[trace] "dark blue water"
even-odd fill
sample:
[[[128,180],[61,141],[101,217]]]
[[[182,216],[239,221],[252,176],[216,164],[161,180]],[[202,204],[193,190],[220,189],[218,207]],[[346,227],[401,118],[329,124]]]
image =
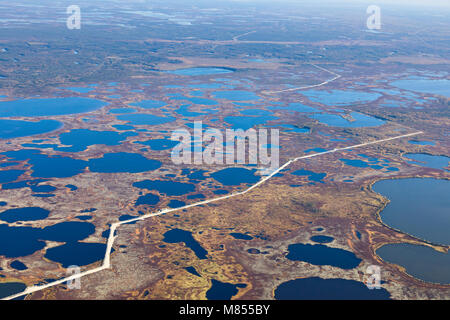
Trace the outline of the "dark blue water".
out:
[[[231,300],[232,297],[238,293],[238,289],[237,285],[221,282],[217,280],[213,279],[212,280],[212,285],[210,289],[206,292],[206,298],[209,300]]]
[[[14,282],[8,282],[6,283],[0,283],[0,299],[3,298],[22,292],[26,289],[26,285],[24,283]]]
[[[28,268],[25,264],[18,260],[14,260],[16,261],[11,262],[10,267],[16,270],[22,271],[28,269]]]
[[[230,235],[236,239],[243,240],[252,240],[253,238],[253,237],[246,234],[240,233],[231,233],[228,235]]]
[[[47,250],[44,257],[48,259],[62,264],[63,267],[66,268],[72,265],[82,266],[90,264],[101,260],[104,258],[106,250],[106,245],[102,243],[92,243],[74,242],[70,242],[63,245],[51,248]]]
[[[275,299],[280,300],[386,300],[390,298],[390,293],[383,288],[370,290],[366,285],[358,281],[341,279],[324,279],[317,277],[313,277],[309,278],[297,279],[281,283],[275,290]]]
[[[195,268],[191,266],[187,267],[186,266],[185,270],[192,274],[196,276],[201,277],[201,275],[197,272]]]
[[[55,156],[49,156],[41,154],[39,150],[29,149],[24,149],[16,151],[8,151],[1,154],[11,159],[21,161],[28,160],[28,162],[31,166],[32,172],[31,177],[38,177],[47,178],[56,177],[62,178],[67,177],[71,177],[80,173],[87,167],[87,161],[75,159],[69,157]]]
[[[0,101],[0,117],[29,117],[52,116],[74,114],[82,113],[94,111],[108,104],[102,101],[88,98],[70,97],[65,98],[30,99],[7,101]]]
[[[318,243],[322,243],[322,244],[326,243],[330,243],[335,240],[334,239],[333,237],[322,235],[315,235],[311,237],[310,240],[315,242]]]
[[[337,248],[333,248],[320,244],[314,245],[297,243],[288,246],[289,252],[286,257],[290,260],[307,262],[314,265],[329,265],[345,269],[351,269],[356,267],[361,263],[361,259],[357,258],[353,252]]]
[[[324,183],[323,179],[325,178],[327,174],[325,173],[316,173],[311,171],[300,169],[302,170],[298,170],[291,173],[294,175],[301,176],[307,176],[309,181]]]
[[[36,135],[46,133],[53,131],[62,127],[62,123],[58,121],[52,120],[42,120],[34,122],[31,121],[13,120],[0,119],[0,139],[7,139],[21,137]]]
[[[206,259],[208,253],[193,237],[191,232],[180,229],[174,229],[167,231],[164,235],[163,241],[167,243],[183,243],[194,252],[196,256],[200,259]]]
[[[424,281],[443,284],[450,284],[450,253],[445,253],[439,252],[429,247],[410,244],[403,243],[399,244],[392,244],[384,245],[375,252],[385,261],[399,265],[405,268],[407,273],[415,277]]]
[[[86,238],[95,232],[95,226],[90,223],[84,222],[65,222],[43,228],[21,227],[10,227],[4,224],[0,224],[0,255],[3,255],[7,257],[16,257],[27,256],[45,247],[45,240],[63,242],[82,240]]]
[[[7,170],[5,171],[0,171],[0,183],[6,183],[10,182],[15,181],[24,173],[25,173],[25,170]]]
[[[185,202],[178,200],[173,200],[175,199],[169,201],[171,202],[168,203],[168,207],[171,208],[177,208],[185,206],[186,204]]]
[[[164,194],[170,196],[179,196],[195,191],[195,184],[177,182],[173,181],[155,180],[144,180],[137,182],[133,183],[133,186],[138,188],[145,189],[152,191],[157,191],[161,194]]]
[[[242,184],[242,183],[253,184],[260,180],[260,176],[255,175],[256,170],[254,169],[251,170],[243,168],[228,168],[212,173],[211,176],[212,178],[224,185],[231,186],[236,186]]]
[[[448,209],[450,206],[450,181],[446,180],[414,178],[407,179],[385,180],[376,182],[373,186],[373,190],[388,198],[390,202],[387,206],[380,214],[383,222],[392,227],[412,235],[431,242],[446,245],[450,245],[450,218]]]
[[[121,153],[108,153],[104,154],[102,158],[94,159],[90,159],[88,163],[90,171],[95,172],[111,173],[114,172],[124,172],[133,173],[150,171],[158,169],[162,164],[160,161],[146,158],[140,154],[120,152]]]
[[[156,205],[160,200],[159,196],[149,193],[150,194],[143,195],[138,198],[135,203],[135,206],[142,205]]]
[[[38,207],[25,207],[23,208],[19,208],[11,209],[4,211],[0,213],[0,220],[5,221],[9,223],[20,221],[30,221],[41,220],[47,218],[50,212],[48,210]]]

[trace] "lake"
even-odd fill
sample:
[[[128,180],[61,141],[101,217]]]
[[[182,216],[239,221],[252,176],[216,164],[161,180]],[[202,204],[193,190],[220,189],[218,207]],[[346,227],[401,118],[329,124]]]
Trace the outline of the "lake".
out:
[[[372,188],[375,192],[379,193],[388,198],[390,202],[387,206],[380,214],[382,221],[391,227],[428,241],[435,243],[446,245],[450,245],[450,217],[448,208],[450,207],[450,181],[427,178],[409,178],[407,179],[383,180],[375,183]]]

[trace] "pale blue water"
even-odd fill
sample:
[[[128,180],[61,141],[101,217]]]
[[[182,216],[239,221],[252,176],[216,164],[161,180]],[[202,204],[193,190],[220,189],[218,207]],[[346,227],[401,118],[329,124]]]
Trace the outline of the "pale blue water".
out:
[[[384,245],[375,252],[385,261],[399,265],[405,268],[407,273],[421,280],[434,283],[446,284],[450,284],[450,253],[445,253],[439,252],[429,247],[410,244],[403,243],[399,244],[392,244]]]
[[[383,95],[378,93],[359,91],[355,91],[333,90],[329,91],[321,90],[309,90],[307,91],[300,91],[300,93],[308,97],[311,101],[316,102],[327,105],[349,105],[357,103],[361,103],[374,101]]]
[[[448,208],[450,208],[450,181],[446,180],[414,178],[406,179],[384,180],[376,182],[373,186],[373,190],[388,198],[390,202],[387,206],[380,214],[383,222],[392,227],[417,237],[439,244],[450,245],[450,217]]]
[[[363,114],[355,112],[351,112],[350,115],[356,121],[349,121],[339,115],[325,113],[321,114],[317,114],[309,115],[310,118],[318,120],[320,122],[329,126],[348,128],[373,127],[383,125],[386,121],[379,119]]]
[[[234,70],[229,68],[213,67],[198,67],[194,68],[189,68],[174,70],[169,71],[165,71],[163,72],[184,76],[195,76],[208,75],[225,74],[234,72]]]
[[[62,123],[58,121],[54,120],[42,120],[35,122],[18,120],[0,119],[0,139],[9,139],[21,137],[36,135],[51,132],[58,129],[62,127]]]
[[[406,90],[434,94],[443,96],[450,97],[450,80],[446,79],[439,79],[437,80],[433,79],[420,78],[416,79],[412,79],[398,80],[390,83],[390,85]]]
[[[443,169],[449,166],[450,158],[445,156],[438,156],[426,154],[422,154],[420,153],[416,154],[412,153],[409,153],[404,155],[405,158],[410,159],[415,161],[409,161],[409,163],[418,165],[423,167],[427,167],[437,169]]]
[[[102,101],[88,98],[70,97],[65,98],[29,99],[7,101],[0,101],[0,117],[28,117],[51,116],[74,114],[83,113],[93,111],[107,105],[107,103]]]

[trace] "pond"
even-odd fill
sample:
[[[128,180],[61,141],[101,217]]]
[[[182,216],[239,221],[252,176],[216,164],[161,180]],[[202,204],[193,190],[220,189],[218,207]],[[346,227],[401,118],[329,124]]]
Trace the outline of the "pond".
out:
[[[253,184],[260,180],[260,176],[255,175],[256,170],[254,169],[251,170],[243,168],[228,168],[212,173],[211,176],[212,178],[224,185],[231,186],[236,186],[242,184],[242,183]]]
[[[305,278],[288,281],[281,284],[275,289],[274,295],[276,300],[386,300],[390,298],[389,292],[383,288],[370,290],[366,285],[358,281],[341,279],[325,279],[317,277],[312,277],[310,278]]]
[[[208,253],[193,237],[191,232],[185,230],[179,229],[174,229],[167,231],[164,235],[163,241],[167,243],[184,243],[186,247],[190,248],[195,254],[199,259],[206,259]]]
[[[334,248],[319,244],[314,245],[297,243],[288,246],[289,253],[286,256],[287,259],[294,261],[303,261],[315,265],[328,265],[338,267],[344,269],[352,269],[358,266],[362,260],[356,257],[354,253],[349,251],[337,248]]]

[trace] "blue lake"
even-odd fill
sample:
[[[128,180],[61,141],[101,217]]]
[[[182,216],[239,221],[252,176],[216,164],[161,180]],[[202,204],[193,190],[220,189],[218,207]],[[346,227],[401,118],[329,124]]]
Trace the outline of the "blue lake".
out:
[[[350,121],[346,119],[339,115],[325,113],[321,114],[317,114],[309,115],[310,118],[318,120],[321,123],[325,124],[329,126],[349,128],[372,127],[383,125],[385,121],[363,114],[355,112],[351,112],[350,115],[355,121]]]
[[[62,123],[58,121],[54,120],[42,120],[33,122],[31,121],[0,119],[0,139],[7,139],[21,137],[36,135],[50,132],[58,129],[62,127]]]
[[[287,259],[295,261],[303,261],[315,265],[328,265],[338,267],[344,269],[351,269],[356,267],[361,263],[361,259],[357,258],[353,252],[337,248],[333,248],[320,244],[314,245],[297,243],[299,244],[293,244],[288,246],[289,253],[286,256]]]
[[[390,83],[390,85],[406,90],[426,93],[439,95],[443,96],[450,97],[450,80],[446,79],[438,79],[436,80],[432,79],[420,78],[418,79],[412,79],[398,80]]]
[[[72,242],[82,240],[86,238],[95,232],[95,227],[92,223],[72,221],[70,222],[65,222],[45,227],[46,228],[18,227],[11,227],[4,224],[0,224],[0,255],[12,258],[24,256],[27,256],[45,247],[45,240],[61,242]]]
[[[7,282],[5,283],[0,283],[0,299],[16,294],[22,292],[26,289],[26,285],[24,283],[14,282]]]
[[[137,143],[149,146],[151,148],[150,149],[159,151],[164,150],[171,149],[177,145],[180,144],[178,143],[180,142],[167,139],[152,139],[154,140],[141,141],[135,142]]]
[[[184,76],[195,76],[208,75],[225,74],[234,72],[234,69],[229,68],[215,67],[195,67],[193,68],[188,68],[175,70],[165,71],[163,72]]]
[[[211,288],[206,292],[206,298],[209,300],[231,300],[232,297],[238,293],[238,286],[233,284],[221,282],[217,280],[213,279],[211,280],[212,284]]]
[[[128,132],[120,133],[113,131],[95,131],[88,129],[74,129],[68,132],[65,132],[59,135],[60,142],[63,146],[44,144],[23,144],[24,147],[45,148],[51,148],[56,151],[71,152],[77,152],[86,150],[88,146],[99,144],[114,146],[118,145],[128,137],[137,136],[137,132]]]
[[[382,259],[390,263],[399,265],[405,268],[407,273],[421,280],[434,283],[446,284],[450,284],[450,253],[445,253],[439,252],[429,247],[404,243],[392,244],[385,245],[378,249],[376,252]]]
[[[88,98],[70,97],[65,98],[30,99],[8,101],[0,101],[0,117],[28,117],[51,116],[74,114],[83,113],[93,111],[107,105],[107,103],[102,101]]]
[[[211,176],[212,178],[224,185],[231,186],[236,186],[242,184],[242,183],[253,184],[260,180],[260,176],[255,175],[256,170],[254,169],[251,170],[243,168],[228,168],[212,173]]]
[[[322,243],[322,244],[326,243],[330,243],[335,240],[334,239],[333,237],[322,235],[315,235],[311,237],[310,240],[317,243]]]
[[[309,90],[307,91],[301,91],[300,93],[308,97],[311,101],[316,102],[327,105],[349,105],[357,103],[361,103],[374,101],[383,95],[378,93],[359,91],[355,91],[333,90],[329,91],[315,90]]]
[[[414,178],[406,179],[384,180],[376,182],[373,186],[373,190],[388,198],[390,202],[380,214],[382,221],[392,227],[412,235],[431,242],[446,245],[450,245],[450,218],[448,209],[450,206],[450,181],[446,180]]]
[[[29,149],[24,149],[16,151],[8,151],[1,154],[9,158],[22,161],[27,160],[33,171],[31,175],[33,177],[41,177],[45,178],[56,177],[70,177],[83,172],[87,165],[86,161],[83,160],[73,159],[69,157],[55,156],[49,156],[41,154],[39,150]]]
[[[0,171],[0,183],[6,183],[10,182],[15,181],[24,173],[25,173],[25,170],[7,170],[5,171]]]
[[[291,173],[294,175],[301,176],[307,176],[310,181],[324,183],[323,179],[325,178],[327,174],[325,173],[316,173],[311,171],[305,170],[301,169],[303,170],[297,170]]]
[[[191,232],[180,229],[174,229],[167,231],[164,235],[163,241],[167,243],[184,243],[186,247],[190,248],[195,254],[199,259],[206,259],[208,253],[193,237]]]
[[[25,207],[21,208],[16,208],[7,210],[0,213],[0,220],[5,221],[9,223],[20,221],[28,221],[41,220],[47,218],[50,212],[51,211],[38,207]]]
[[[110,109],[108,112],[111,114],[120,114],[131,113],[136,112],[136,109],[130,108],[113,108],[115,109]]]
[[[435,143],[431,141],[427,141],[423,140],[424,141],[414,140],[409,140],[408,143],[417,145],[426,146],[431,145],[429,146],[434,146],[435,144]]]
[[[121,152],[117,153],[108,153],[104,154],[101,158],[95,159],[90,159],[88,163],[91,172],[101,172],[105,173],[120,172],[136,173],[150,171],[158,169],[162,164],[160,161],[146,158],[140,154],[134,153],[130,153]]]
[[[102,243],[69,242],[63,245],[51,248],[47,250],[44,257],[48,259],[62,264],[63,267],[66,268],[72,265],[82,266],[90,264],[101,260],[104,258],[106,250],[106,245]]]
[[[449,166],[450,158],[445,156],[439,156],[419,153],[415,154],[413,153],[409,153],[404,155],[405,158],[410,159],[415,161],[410,161],[409,163],[418,165],[424,167],[432,168],[437,169],[443,169]]]
[[[240,240],[251,240],[254,238],[251,236],[246,234],[240,233],[231,233],[228,235],[230,235],[234,238]]]
[[[143,195],[138,198],[135,203],[135,206],[142,205],[156,205],[160,200],[159,196],[149,193],[150,194]]]
[[[366,285],[361,282],[352,280],[338,279],[324,279],[317,277],[313,277],[309,278],[305,278],[288,281],[281,284],[275,289],[274,295],[276,300],[386,300],[390,298],[389,292],[383,288],[370,290]]]

